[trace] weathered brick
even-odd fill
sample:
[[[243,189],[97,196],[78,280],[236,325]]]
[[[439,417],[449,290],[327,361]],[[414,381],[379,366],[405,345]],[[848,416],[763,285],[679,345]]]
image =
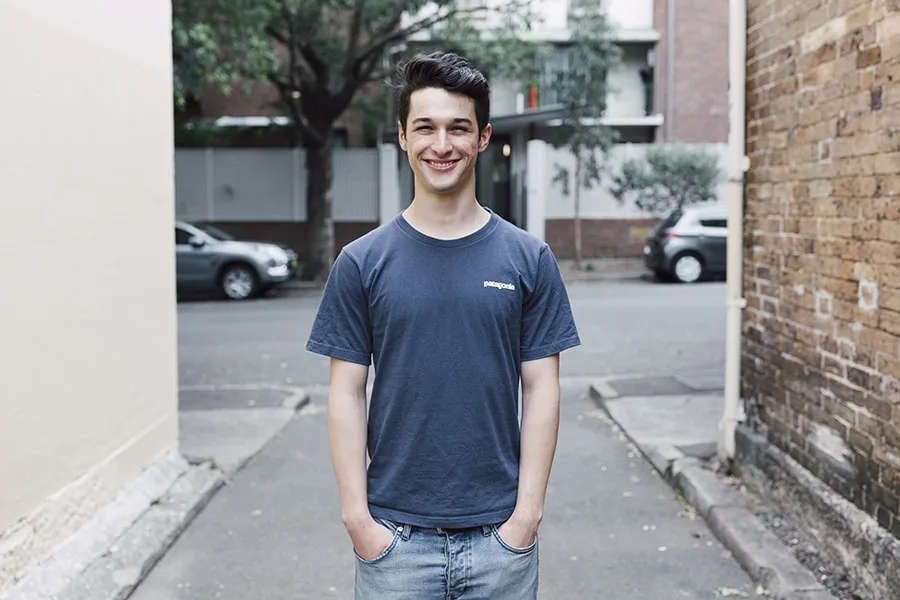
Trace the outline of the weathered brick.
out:
[[[884,426],[882,422],[861,412],[855,412],[855,425],[861,432],[874,439],[878,439],[882,438]]]
[[[897,356],[885,354],[879,354],[877,357],[877,369],[885,375],[900,380],[900,360]]]
[[[900,221],[883,220],[878,223],[878,238],[884,241],[896,243],[900,242]]]
[[[900,313],[885,309],[879,310],[879,327],[886,332],[895,335],[900,335]]]
[[[747,334],[743,351],[744,391],[758,409],[750,413],[753,424],[839,493],[877,517],[880,523],[900,533],[900,433],[895,426],[894,405],[900,405],[900,0],[832,0],[814,9],[790,0],[749,0],[747,147],[751,156],[746,212],[753,229],[746,237],[748,259],[744,285],[753,308],[747,311]],[[828,424],[843,432],[853,451],[857,475],[851,482],[819,453],[807,448],[805,436],[809,422]]]
[[[867,68],[880,63],[882,59],[882,53],[880,45],[874,47],[868,48],[859,52],[857,56],[856,67],[859,69]]]
[[[872,453],[874,446],[872,439],[856,429],[849,429],[848,442],[853,450],[861,451],[864,455],[868,456]]]
[[[876,265],[889,265],[897,263],[900,259],[900,244],[876,241],[870,241],[861,247],[860,259]]]
[[[892,355],[896,355],[900,349],[900,338],[896,335],[877,329],[862,329],[858,335],[858,344],[877,352]]]

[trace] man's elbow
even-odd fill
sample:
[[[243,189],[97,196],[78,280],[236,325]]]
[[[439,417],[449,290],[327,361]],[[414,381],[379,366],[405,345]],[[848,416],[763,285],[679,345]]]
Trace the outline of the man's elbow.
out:
[[[528,395],[535,394],[558,393],[559,389],[559,353],[554,355],[531,361],[522,362],[522,380],[523,394]]]

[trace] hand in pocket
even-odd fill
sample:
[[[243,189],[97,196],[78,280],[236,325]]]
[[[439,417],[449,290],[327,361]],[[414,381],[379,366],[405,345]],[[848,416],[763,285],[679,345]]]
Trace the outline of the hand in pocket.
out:
[[[351,532],[350,535],[353,546],[357,554],[364,560],[373,560],[382,554],[393,541],[394,534],[383,525],[373,519],[371,519],[366,525]]]
[[[536,537],[537,531],[536,527],[527,525],[510,519],[497,528],[497,532],[503,541],[512,548],[523,549],[530,547],[534,542]]]

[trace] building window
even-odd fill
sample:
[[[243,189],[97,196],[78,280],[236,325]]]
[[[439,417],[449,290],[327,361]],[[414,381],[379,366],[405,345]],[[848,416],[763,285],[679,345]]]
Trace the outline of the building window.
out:
[[[654,103],[654,95],[655,91],[654,84],[654,68],[651,66],[646,66],[640,69],[640,74],[644,89],[644,112],[645,116],[653,115],[655,110]]]

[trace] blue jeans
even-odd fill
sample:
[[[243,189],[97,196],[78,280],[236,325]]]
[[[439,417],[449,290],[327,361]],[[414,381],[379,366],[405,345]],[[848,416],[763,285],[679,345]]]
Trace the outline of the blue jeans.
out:
[[[533,600],[537,598],[538,586],[539,556],[537,539],[529,548],[520,549],[509,546],[499,535],[495,524],[463,530],[450,530],[422,528],[375,519],[394,533],[393,540],[379,556],[372,560],[365,560],[356,555],[356,575],[355,600]]]

